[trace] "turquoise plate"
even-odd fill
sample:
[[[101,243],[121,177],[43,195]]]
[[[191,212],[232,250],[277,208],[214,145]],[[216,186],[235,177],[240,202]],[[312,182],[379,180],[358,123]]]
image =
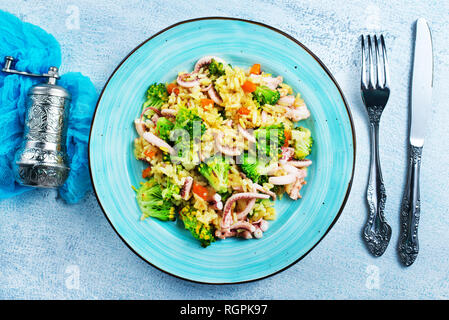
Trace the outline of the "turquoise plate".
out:
[[[249,21],[219,17],[198,19],[181,22],[158,33],[143,43],[124,59],[109,79],[98,102],[90,135],[89,150],[90,169],[96,195],[107,218],[117,233],[134,252],[155,267],[177,277],[201,283],[237,283],[261,279],[285,269],[301,259],[322,239],[336,221],[342,210],[350,190],[355,162],[355,136],[350,112],[340,89],[335,80],[319,59],[298,41],[284,33],[269,26]],[[290,201],[287,196],[276,202],[277,219],[270,223],[270,228],[260,240],[229,239],[217,242],[205,249],[183,227],[181,222],[161,222],[154,219],[139,220],[140,214],[131,185],[138,186],[144,164],[133,157],[133,140],[137,136],[132,122],[139,115],[147,87],[154,82],[168,82],[175,78],[179,70],[192,70],[195,62],[204,55],[218,55],[232,65],[246,68],[255,63],[260,63],[265,71],[284,77],[284,82],[292,86],[295,92],[300,92],[311,112],[312,117],[301,124],[311,129],[315,141],[311,158],[313,165],[309,170],[308,181],[302,192],[303,200]]]

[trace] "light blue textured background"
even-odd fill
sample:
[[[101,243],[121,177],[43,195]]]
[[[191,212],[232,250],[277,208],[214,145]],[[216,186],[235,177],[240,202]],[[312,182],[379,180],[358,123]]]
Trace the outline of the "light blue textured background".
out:
[[[99,92],[116,66],[129,51],[157,31],[181,20],[207,16],[229,16],[260,21],[281,29],[298,39],[318,55],[334,75],[341,86],[351,108],[357,133],[357,163],[352,191],[344,211],[335,226],[317,247],[302,261],[280,274],[254,283],[226,286],[200,285],[177,279],[151,267],[131,252],[110,227],[93,194],[77,205],[68,206],[51,190],[36,190],[19,197],[0,202],[0,298],[63,299],[67,298],[98,299],[360,299],[449,299],[449,198],[446,193],[449,189],[449,131],[447,123],[449,119],[448,95],[449,89],[449,34],[447,27],[449,5],[448,1],[316,1],[254,1],[163,1],[50,1],[0,0],[0,8],[16,15],[25,21],[37,24],[54,35],[61,45],[63,54],[62,71],[78,71],[90,76]],[[423,156],[421,195],[422,213],[420,227],[421,252],[415,264],[409,268],[400,267],[396,252],[398,236],[400,202],[405,181],[409,71],[411,66],[412,24],[417,17],[425,17],[429,22],[433,34],[435,69],[433,104],[429,112],[429,128]],[[369,255],[361,239],[361,230],[366,218],[365,192],[369,160],[369,142],[366,113],[360,99],[359,86],[359,48],[358,37],[361,33],[382,31],[385,35],[389,52],[392,82],[392,94],[381,121],[381,160],[387,192],[386,215],[393,229],[392,241],[384,256],[375,259]],[[79,30],[71,18],[79,9]],[[73,288],[73,279],[76,275],[79,269],[79,288]]]

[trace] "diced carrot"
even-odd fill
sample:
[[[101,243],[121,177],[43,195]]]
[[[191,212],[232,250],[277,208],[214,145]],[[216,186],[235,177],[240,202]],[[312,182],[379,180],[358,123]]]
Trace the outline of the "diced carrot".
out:
[[[144,178],[148,177],[149,173],[150,175],[151,167],[148,167],[142,171],[142,178]]]
[[[176,84],[175,83],[171,83],[167,85],[167,91],[170,95],[176,87]]]
[[[288,147],[289,141],[291,138],[291,131],[286,129],[287,130],[284,130],[285,139],[284,146],[284,147]]]
[[[205,200],[208,200],[209,198],[209,193],[207,188],[198,184],[199,183],[193,182],[192,188],[192,192],[193,192]]]
[[[176,86],[173,90],[173,92],[176,94],[174,95],[179,95],[180,89],[177,87]]]
[[[209,106],[214,104],[214,101],[211,99],[201,99],[201,103],[203,108],[205,108]]]
[[[152,150],[148,150],[144,151],[144,155],[147,157],[152,158],[155,156],[156,152],[157,151],[150,149]]]
[[[255,64],[251,67],[250,71],[250,75],[251,74],[259,75],[261,72],[261,65],[259,64]]]
[[[250,111],[249,109],[245,107],[240,107],[242,108],[239,108],[237,112],[242,115],[247,115],[251,112]]]
[[[248,80],[244,82],[244,83],[241,87],[245,92],[250,93],[255,91],[257,87],[257,85],[252,82]]]

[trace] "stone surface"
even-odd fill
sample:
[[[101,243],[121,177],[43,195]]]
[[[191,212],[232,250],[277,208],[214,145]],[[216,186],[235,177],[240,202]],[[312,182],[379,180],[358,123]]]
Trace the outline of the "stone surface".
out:
[[[317,54],[333,73],[346,95],[355,123],[357,138],[357,162],[351,195],[339,220],[322,242],[302,261],[285,271],[262,281],[240,285],[216,286],[195,284],[172,277],[148,265],[127,248],[108,224],[93,194],[77,205],[65,205],[52,190],[38,190],[0,203],[0,298],[103,299],[127,298],[136,299],[307,299],[449,299],[449,208],[449,197],[444,194],[449,189],[448,160],[449,140],[447,94],[449,90],[449,33],[446,29],[449,10],[449,3],[445,1],[339,1],[247,0],[214,1],[206,0],[169,2],[165,1],[107,0],[52,1],[51,7],[47,0],[0,0],[0,9],[8,11],[27,21],[38,25],[54,35],[61,44],[63,55],[62,72],[79,71],[90,76],[99,92],[117,64],[137,45],[156,32],[178,21],[205,16],[229,16],[264,22],[280,29],[295,37]],[[433,105],[430,110],[429,128],[422,160],[421,200],[422,210],[419,233],[421,248],[417,261],[409,269],[400,266],[397,254],[400,203],[405,181],[408,103],[413,23],[419,17],[426,17],[432,29],[435,65]],[[359,35],[368,32],[383,32],[386,36],[391,70],[392,94],[381,121],[381,159],[387,193],[386,216],[394,230],[390,246],[381,258],[371,257],[362,242],[361,231],[367,215],[365,196],[369,161],[369,142],[366,112],[360,98],[359,85]]]

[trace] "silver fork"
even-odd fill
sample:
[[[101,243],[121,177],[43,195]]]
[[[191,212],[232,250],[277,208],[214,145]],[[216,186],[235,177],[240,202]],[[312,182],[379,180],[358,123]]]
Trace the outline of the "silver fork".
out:
[[[368,50],[368,54],[366,54],[364,35],[361,39],[362,59],[361,90],[361,95],[368,114],[370,125],[371,152],[369,178],[367,190],[367,198],[369,209],[369,216],[363,231],[363,238],[367,245],[370,252],[375,256],[381,256],[385,251],[389,243],[391,236],[391,228],[387,223],[385,219],[384,213],[386,198],[386,194],[381,171],[379,153],[379,124],[382,113],[387,103],[390,93],[390,82],[386,49],[383,35],[380,35],[380,42],[374,34],[374,50],[370,35],[367,36]],[[368,63],[369,67],[367,80],[366,55],[368,55]]]

